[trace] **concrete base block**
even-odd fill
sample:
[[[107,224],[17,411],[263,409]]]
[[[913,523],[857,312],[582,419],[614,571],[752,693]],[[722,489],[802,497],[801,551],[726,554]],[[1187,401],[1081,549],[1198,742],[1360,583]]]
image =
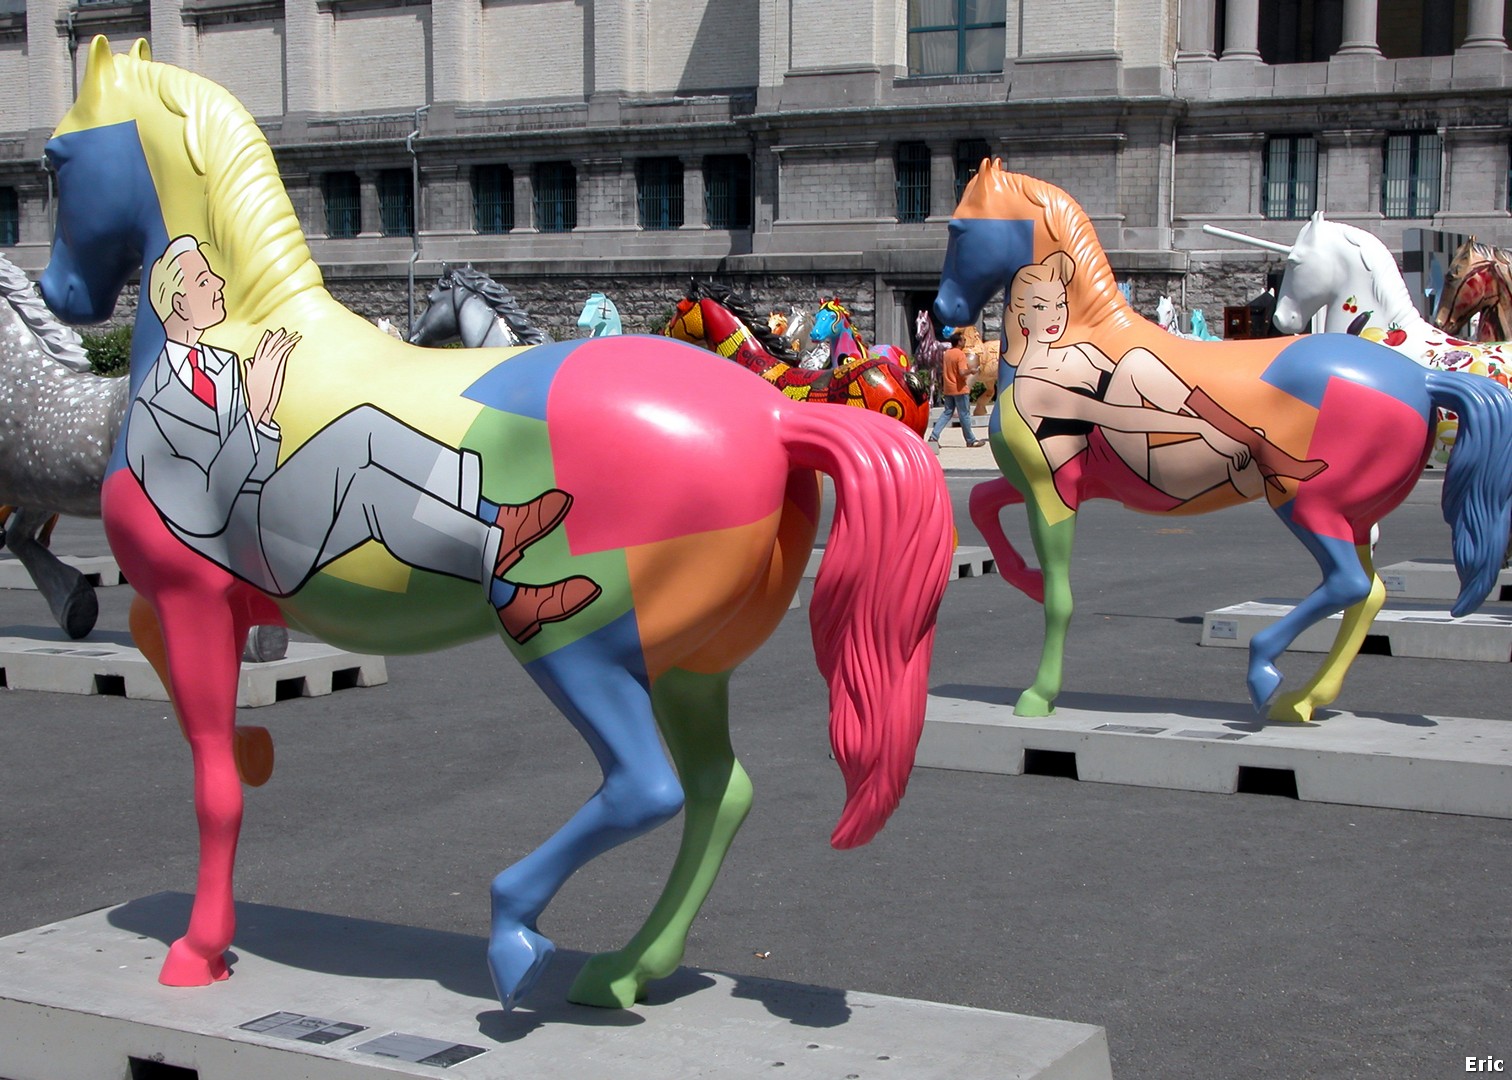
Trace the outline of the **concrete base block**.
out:
[[[114,558],[110,556],[62,556],[59,561],[80,571],[94,587],[109,587],[124,584],[124,578]],[[30,589],[35,590],[36,586],[24,565],[12,555],[0,557],[0,589]]]
[[[951,580],[989,575],[995,571],[995,562],[987,547],[958,547],[954,553]],[[817,548],[811,553],[804,577],[812,578],[816,577],[824,549]]]
[[[1362,651],[1366,653],[1425,658],[1505,662],[1512,658],[1512,608],[1490,603],[1479,611],[1458,619],[1452,617],[1444,603],[1431,601],[1390,600],[1375,619]],[[1255,633],[1279,620],[1295,608],[1295,600],[1261,599],[1205,613],[1200,644],[1225,647],[1247,647]],[[1292,651],[1328,653],[1340,628],[1340,614],[1309,627],[1289,646]]]
[[[1404,561],[1379,569],[1378,573],[1390,598],[1453,600],[1459,596],[1460,584],[1452,559],[1421,559]],[[1498,575],[1496,586],[1488,598],[1493,601],[1512,601],[1512,570],[1504,569]]]
[[[132,1060],[195,1070],[199,1080],[369,1080],[400,1075],[498,1080],[541,1077],[611,1077],[622,1080],[775,1075],[791,1080],[848,1077],[1042,1078],[1046,1080],[1108,1080],[1111,1069],[1105,1034],[1099,1027],[686,969],[652,986],[649,1000],[631,1010],[600,1010],[566,1003],[565,992],[585,956],[560,952],[524,1006],[506,1014],[494,999],[481,938],[239,903],[232,978],[205,988],[167,988],[155,979],[168,942],[184,929],[189,897],[166,892],[0,940],[0,1061],[9,1080],[78,1080],[132,1076]]]
[[[982,701],[983,690],[941,686],[928,699],[925,729],[917,757],[918,766],[1014,775],[1026,772],[1072,776],[1080,780],[1217,793],[1253,792],[1288,794],[1311,801],[1512,818],[1512,723],[1505,721],[1405,715],[1364,716],[1325,711],[1311,724],[1261,722],[1247,706],[1066,693],[1050,718],[1014,717],[1011,691],[996,701]]]
[[[91,695],[104,694],[167,702],[168,696],[154,669],[124,632],[96,632],[89,641],[69,642],[60,632],[50,633],[39,630],[37,637],[0,636],[0,684],[12,689]],[[282,660],[242,664],[237,703],[243,707],[263,706],[296,697],[324,696],[338,690],[379,685],[387,682],[384,658],[348,653],[320,643],[290,642],[286,656]]]

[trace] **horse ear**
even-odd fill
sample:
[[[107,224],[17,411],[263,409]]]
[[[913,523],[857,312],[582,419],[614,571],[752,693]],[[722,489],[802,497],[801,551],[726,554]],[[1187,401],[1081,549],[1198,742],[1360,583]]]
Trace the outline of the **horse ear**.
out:
[[[103,93],[114,76],[114,60],[108,40],[104,35],[96,35],[90,43],[86,63],[86,69],[81,96],[86,92]]]
[[[149,42],[144,38],[138,38],[131,46],[127,54],[134,60],[141,62],[151,62],[152,58]]]

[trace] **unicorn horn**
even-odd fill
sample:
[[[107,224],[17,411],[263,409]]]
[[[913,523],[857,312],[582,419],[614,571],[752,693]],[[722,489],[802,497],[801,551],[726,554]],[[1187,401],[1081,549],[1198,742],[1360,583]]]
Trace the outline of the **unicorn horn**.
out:
[[[1291,246],[1228,230],[1205,223],[1202,227],[1204,232],[1266,250],[1285,255],[1289,255],[1292,250]]]

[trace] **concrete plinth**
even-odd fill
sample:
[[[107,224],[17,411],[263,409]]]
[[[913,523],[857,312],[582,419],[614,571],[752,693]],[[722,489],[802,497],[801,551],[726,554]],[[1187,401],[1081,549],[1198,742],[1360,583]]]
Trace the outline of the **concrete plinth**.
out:
[[[1404,561],[1382,568],[1378,572],[1389,596],[1394,598],[1452,600],[1459,596],[1460,584],[1452,559],[1419,559]],[[1512,570],[1502,569],[1489,599],[1495,601],[1512,601]]]
[[[123,632],[95,632],[88,641],[69,641],[60,630],[28,627],[28,637],[0,636],[0,685],[14,689],[90,695],[103,694],[167,702],[168,695],[150,663]],[[237,704],[243,707],[259,707],[296,697],[324,696],[338,690],[379,685],[387,681],[385,660],[381,657],[351,654],[320,643],[290,642],[284,659],[262,663],[244,663],[241,668]]]
[[[988,548],[978,546],[958,547],[953,555],[951,580],[989,575],[994,572],[995,562]],[[804,577],[816,577],[824,548],[817,548],[811,553]]]
[[[1451,617],[1446,604],[1433,601],[1390,600],[1373,622],[1364,647],[1366,652],[1396,656],[1499,662],[1505,663],[1512,659],[1512,606],[1489,603],[1479,611],[1458,619]],[[1294,609],[1296,600],[1261,599],[1205,613],[1200,644],[1207,646],[1247,647],[1253,636]],[[1342,623],[1340,614],[1306,628],[1289,647],[1291,651],[1328,652]]]
[[[110,587],[124,584],[124,578],[114,558],[110,556],[62,556],[59,561],[78,570],[94,587]],[[0,560],[0,589],[30,589],[35,590],[36,586],[25,566],[13,556],[2,556]]]
[[[973,1009],[684,969],[651,988],[649,1001],[631,1010],[599,1010],[565,1003],[565,991],[584,956],[560,953],[525,1006],[506,1015],[494,999],[480,938],[248,904],[239,905],[233,976],[209,988],[166,988],[155,980],[168,941],[184,929],[189,897],[166,892],[0,940],[0,1061],[9,1080],[89,1080],[130,1076],[131,1059],[196,1070],[199,1080],[353,1080],[400,1075],[507,1080],[547,1077],[612,1077],[623,1080],[774,1075],[793,1080],[844,1078],[1105,1080],[1112,1075],[1102,1028]]]
[[[1026,772],[1072,775],[1081,780],[1218,793],[1250,790],[1282,794],[1294,783],[1296,798],[1312,801],[1512,818],[1512,721],[1393,714],[1372,716],[1325,711],[1311,724],[1261,722],[1247,706],[1065,693],[1051,718],[1023,718],[1012,715],[1017,691],[993,692],[994,701],[981,700],[984,690],[941,686],[928,699],[925,729],[917,757],[917,766],[1014,775]]]

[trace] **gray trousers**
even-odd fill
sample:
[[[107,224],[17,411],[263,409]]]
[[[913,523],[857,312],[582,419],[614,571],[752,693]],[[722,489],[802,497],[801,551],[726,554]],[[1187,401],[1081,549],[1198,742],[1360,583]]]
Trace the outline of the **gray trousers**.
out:
[[[259,492],[248,490],[239,501],[255,501],[260,555],[275,595],[289,595],[325,565],[371,539],[383,544],[396,559],[413,567],[485,584],[491,580],[503,533],[477,516],[481,479],[478,454],[456,450],[413,429],[373,406],[363,405],[343,415],[302,445],[266,479]]]

